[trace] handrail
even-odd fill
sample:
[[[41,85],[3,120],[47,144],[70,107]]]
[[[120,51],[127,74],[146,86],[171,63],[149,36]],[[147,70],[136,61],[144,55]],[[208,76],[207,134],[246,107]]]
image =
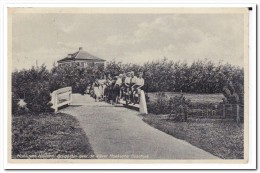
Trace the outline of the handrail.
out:
[[[143,90],[141,90],[140,93],[140,97],[139,108],[139,112],[142,114],[148,114],[147,106],[146,101],[145,94]]]
[[[54,91],[51,93],[52,100],[51,98],[52,108],[53,108],[55,112],[57,112],[59,107],[69,104],[72,102],[72,87],[64,87],[66,88],[62,88]],[[64,101],[64,102],[59,103],[60,99],[59,101],[59,96],[63,96],[66,95],[64,96],[68,95],[69,99]]]

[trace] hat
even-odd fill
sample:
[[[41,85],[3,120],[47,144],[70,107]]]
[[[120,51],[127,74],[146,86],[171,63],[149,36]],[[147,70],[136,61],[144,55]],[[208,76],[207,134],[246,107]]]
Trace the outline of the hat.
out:
[[[123,74],[119,74],[119,77],[123,77]]]

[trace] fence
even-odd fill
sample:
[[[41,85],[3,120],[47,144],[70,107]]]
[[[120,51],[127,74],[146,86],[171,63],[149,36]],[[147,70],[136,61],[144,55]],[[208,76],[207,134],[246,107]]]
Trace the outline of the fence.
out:
[[[63,88],[56,90],[51,93],[51,98],[52,96],[51,103],[53,104],[52,108],[57,112],[59,107],[66,105],[71,103],[72,99],[72,87],[66,87],[64,88]]]
[[[239,104],[204,104],[202,105],[192,105],[189,115],[190,117],[209,118],[224,118],[222,119],[229,118],[236,118],[236,121],[239,122],[241,121],[241,117],[243,117],[244,113],[243,109],[244,109],[243,105]]]

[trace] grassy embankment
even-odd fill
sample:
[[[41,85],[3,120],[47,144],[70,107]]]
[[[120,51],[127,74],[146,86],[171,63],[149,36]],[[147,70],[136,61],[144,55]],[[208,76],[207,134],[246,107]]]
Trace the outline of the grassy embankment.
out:
[[[156,128],[166,133],[175,137],[186,141],[197,147],[209,152],[223,159],[243,159],[244,151],[244,124],[237,124],[236,122],[229,119],[204,119],[188,118],[188,122],[176,122],[168,120],[167,115],[159,115],[149,114],[143,117],[143,121]],[[223,96],[220,94],[184,94],[184,96],[190,100],[195,103],[215,103],[220,102]],[[156,96],[154,93],[148,93],[151,101],[155,100]],[[167,93],[168,96],[176,95],[176,93]]]
[[[12,158],[17,159],[29,159],[27,158],[36,159],[87,159],[96,158],[93,151],[84,132],[79,125],[79,123],[73,116],[61,113],[56,114],[52,113],[44,113],[46,114],[34,115],[26,115],[16,116],[12,117]]]

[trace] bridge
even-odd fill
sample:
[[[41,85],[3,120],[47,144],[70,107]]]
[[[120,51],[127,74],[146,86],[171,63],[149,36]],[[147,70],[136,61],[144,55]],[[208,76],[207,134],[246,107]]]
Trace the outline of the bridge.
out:
[[[74,116],[79,122],[81,127],[84,131],[89,139],[89,141],[98,159],[218,159],[217,157],[190,144],[185,141],[175,138],[150,126],[143,121],[139,111],[134,110],[124,107],[123,104],[113,105],[103,102],[96,102],[93,98],[88,95],[72,94],[70,88],[67,88],[67,95],[69,99],[69,106],[58,111],[64,113]],[[59,92],[54,92],[53,100],[58,106],[57,96]],[[60,93],[61,96],[66,97],[66,90],[62,89]]]

